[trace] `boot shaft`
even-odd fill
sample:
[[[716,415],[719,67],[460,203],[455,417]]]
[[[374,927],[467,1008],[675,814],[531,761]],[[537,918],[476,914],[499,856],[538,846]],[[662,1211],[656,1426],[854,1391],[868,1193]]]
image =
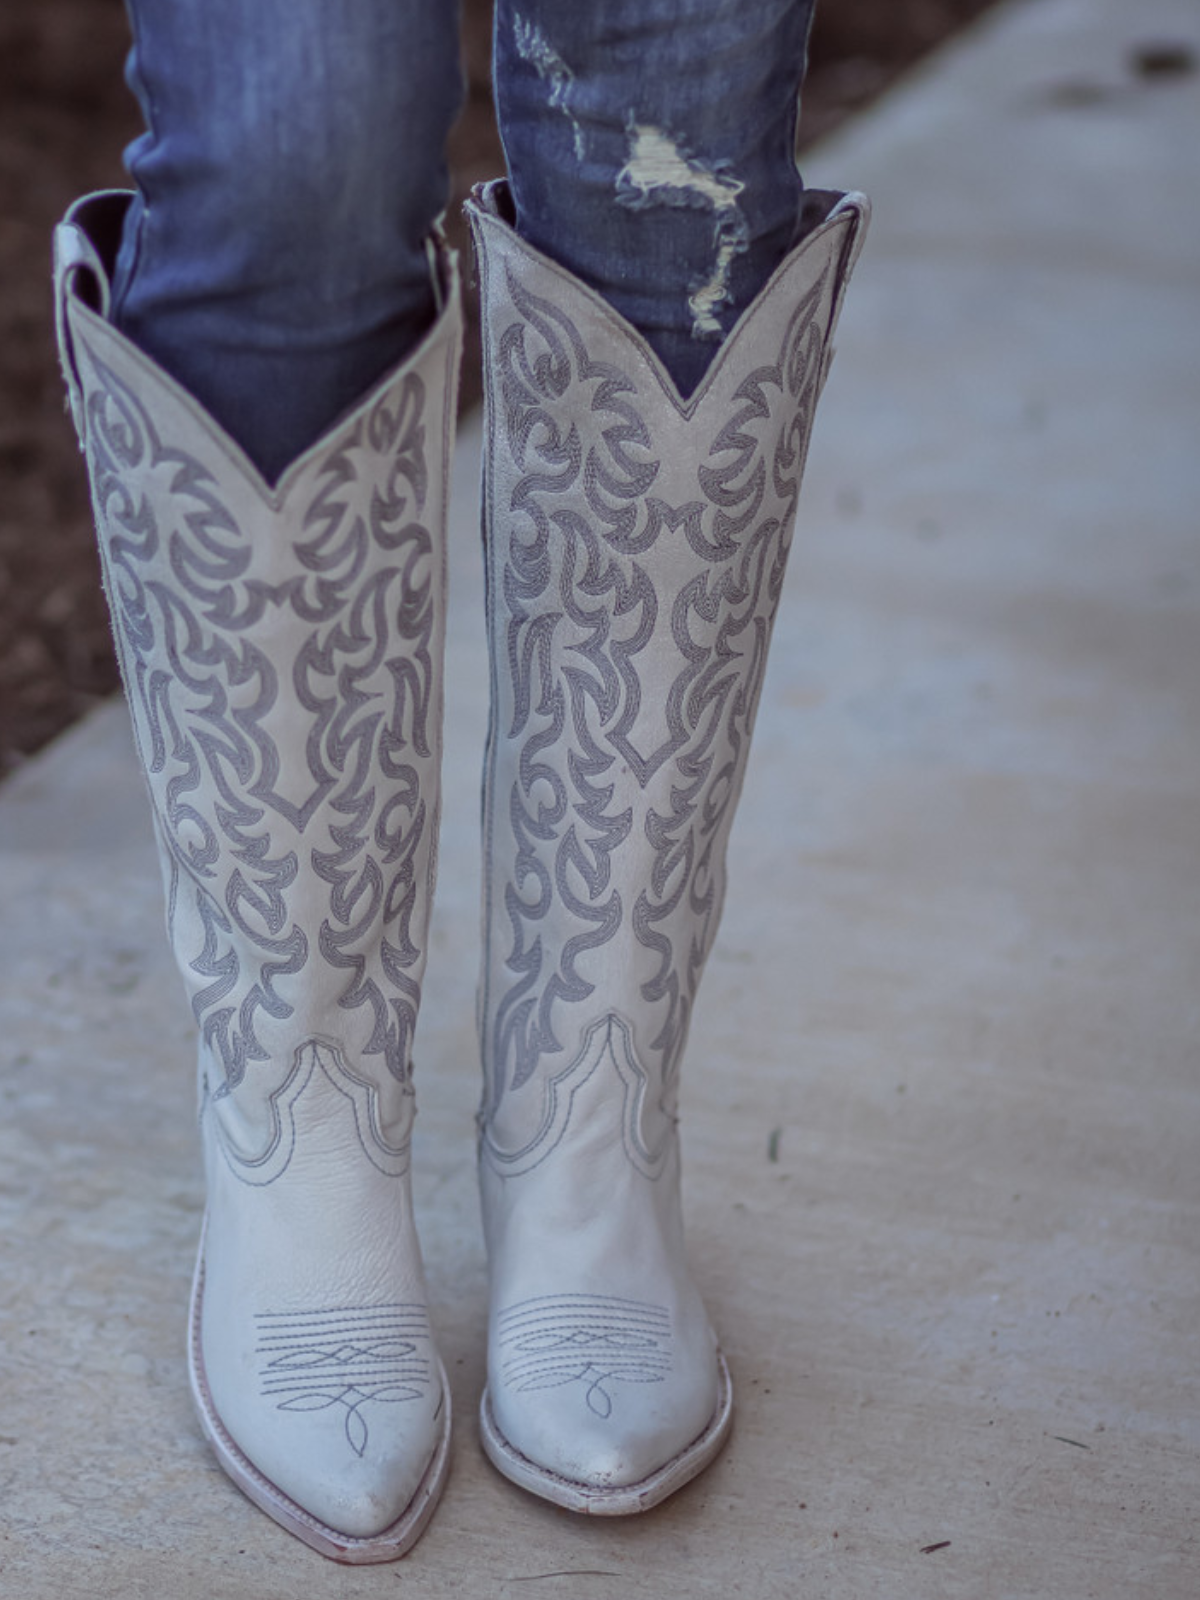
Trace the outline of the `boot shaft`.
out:
[[[503,218],[503,187],[492,186],[471,207],[483,302],[489,428],[485,474],[488,621],[492,658],[492,718],[485,772],[485,959],[481,997],[487,1150],[511,1172],[554,1139],[577,1089],[597,1067],[617,1072],[625,1086],[627,1152],[651,1168],[674,1114],[675,1082],[698,982],[715,935],[724,896],[726,845],[743,778],[792,531],[813,416],[831,358],[831,338],[867,215],[862,197],[844,197],[776,272],[718,354],[698,390],[685,402],[643,340],[597,296],[522,242]]]
[[[343,1097],[384,1165],[399,1159],[411,1121],[410,1066],[436,860],[445,604],[445,505],[460,339],[455,264],[445,253],[436,261],[442,313],[419,349],[271,485],[187,393],[106,321],[106,251],[117,234],[125,196],[84,201],[60,227],[55,251],[62,361],[89,471],[106,589],[137,744],[154,811],[172,944],[199,1030],[205,1095],[218,1102],[235,1159],[278,1164],[283,1113],[319,1068]]]

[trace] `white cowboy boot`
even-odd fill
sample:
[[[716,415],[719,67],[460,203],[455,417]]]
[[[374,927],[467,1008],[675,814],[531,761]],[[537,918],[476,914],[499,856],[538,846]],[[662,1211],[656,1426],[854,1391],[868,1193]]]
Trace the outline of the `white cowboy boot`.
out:
[[[648,1509],[690,1479],[720,1451],[731,1422],[731,1380],[685,1260],[680,1206],[677,1081],[696,990],[722,908],[727,840],[738,799],[791,535],[812,418],[830,360],[830,339],[868,214],[862,196],[831,197],[829,214],[780,267],[719,352],[697,392],[685,403],[649,347],[601,298],[520,240],[506,219],[507,191],[491,185],[470,206],[483,297],[488,436],[485,470],[487,609],[492,665],[492,714],[485,770],[485,950],[480,1005],[484,1076],[479,1172],[491,1278],[488,1384],[482,1403],[483,1445],[498,1470],[533,1492],[574,1510],[607,1515]]]
[[[396,1558],[415,1541],[432,1512],[446,1473],[450,1396],[432,1335],[410,1195],[411,1061],[435,868],[441,738],[446,489],[461,338],[456,269],[443,252],[433,262],[442,309],[420,347],[271,486],[190,396],[107,322],[107,276],[127,197],[110,193],[78,203],[56,233],[56,289],[64,372],[89,471],[108,598],[141,761],[149,784],[167,897],[168,930],[199,1029],[200,1112],[209,1200],[191,1310],[191,1376],[201,1420],[222,1466],[265,1512],[323,1554],[353,1564]]]

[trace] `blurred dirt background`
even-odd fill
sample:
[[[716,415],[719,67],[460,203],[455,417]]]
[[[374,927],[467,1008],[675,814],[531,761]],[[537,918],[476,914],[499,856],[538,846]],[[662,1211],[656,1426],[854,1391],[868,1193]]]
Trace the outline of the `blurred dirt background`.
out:
[[[128,34],[122,0],[4,0],[0,13],[0,700],[0,777],[119,686],[90,527],[83,463],[68,423],[53,348],[48,246],[53,225],[74,198],[91,189],[124,184],[121,150],[139,131],[138,113],[122,77]],[[986,7],[990,0],[826,0],[818,6],[804,98],[803,143],[811,143],[887,87],[910,64]],[[471,94],[450,146],[456,196],[449,214],[464,245],[457,205],[473,184],[502,170],[488,87],[490,0],[465,0],[464,38]],[[465,375],[465,401],[479,396],[478,357]]]

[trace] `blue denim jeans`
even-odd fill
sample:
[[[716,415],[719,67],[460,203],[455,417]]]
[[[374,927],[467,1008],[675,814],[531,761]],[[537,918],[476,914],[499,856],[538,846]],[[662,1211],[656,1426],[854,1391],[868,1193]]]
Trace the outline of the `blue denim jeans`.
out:
[[[424,241],[447,199],[446,136],[462,101],[456,7],[445,0],[127,0],[135,39],[127,71],[147,124],[125,157],[136,187],[115,274],[113,312],[117,325],[183,383],[272,478],[418,341],[434,310]],[[494,86],[519,233],[605,296],[650,341],[685,395],[697,384],[725,333],[808,226],[806,198],[794,158],[795,127],[813,0],[497,0]]]

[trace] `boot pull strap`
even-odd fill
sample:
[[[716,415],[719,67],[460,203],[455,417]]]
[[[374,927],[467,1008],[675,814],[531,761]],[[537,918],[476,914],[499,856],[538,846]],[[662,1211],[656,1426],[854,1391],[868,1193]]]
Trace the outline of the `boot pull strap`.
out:
[[[439,318],[455,291],[457,252],[450,248],[445,235],[443,213],[435,221],[425,240],[425,250],[435,302],[435,315]]]
[[[854,191],[844,194],[829,216],[828,221],[836,217],[849,217],[850,224],[837,267],[835,285],[826,338],[820,385],[823,391],[835,353],[834,338],[850,278],[861,253],[870,216],[870,201],[861,193]]]
[[[69,311],[70,300],[75,298],[107,320],[111,302],[108,268],[101,251],[105,245],[111,246],[114,254],[129,195],[120,191],[106,191],[78,200],[55,230],[53,244],[55,325],[60,359],[72,415],[82,447],[84,436],[84,414],[81,377],[76,363]]]

